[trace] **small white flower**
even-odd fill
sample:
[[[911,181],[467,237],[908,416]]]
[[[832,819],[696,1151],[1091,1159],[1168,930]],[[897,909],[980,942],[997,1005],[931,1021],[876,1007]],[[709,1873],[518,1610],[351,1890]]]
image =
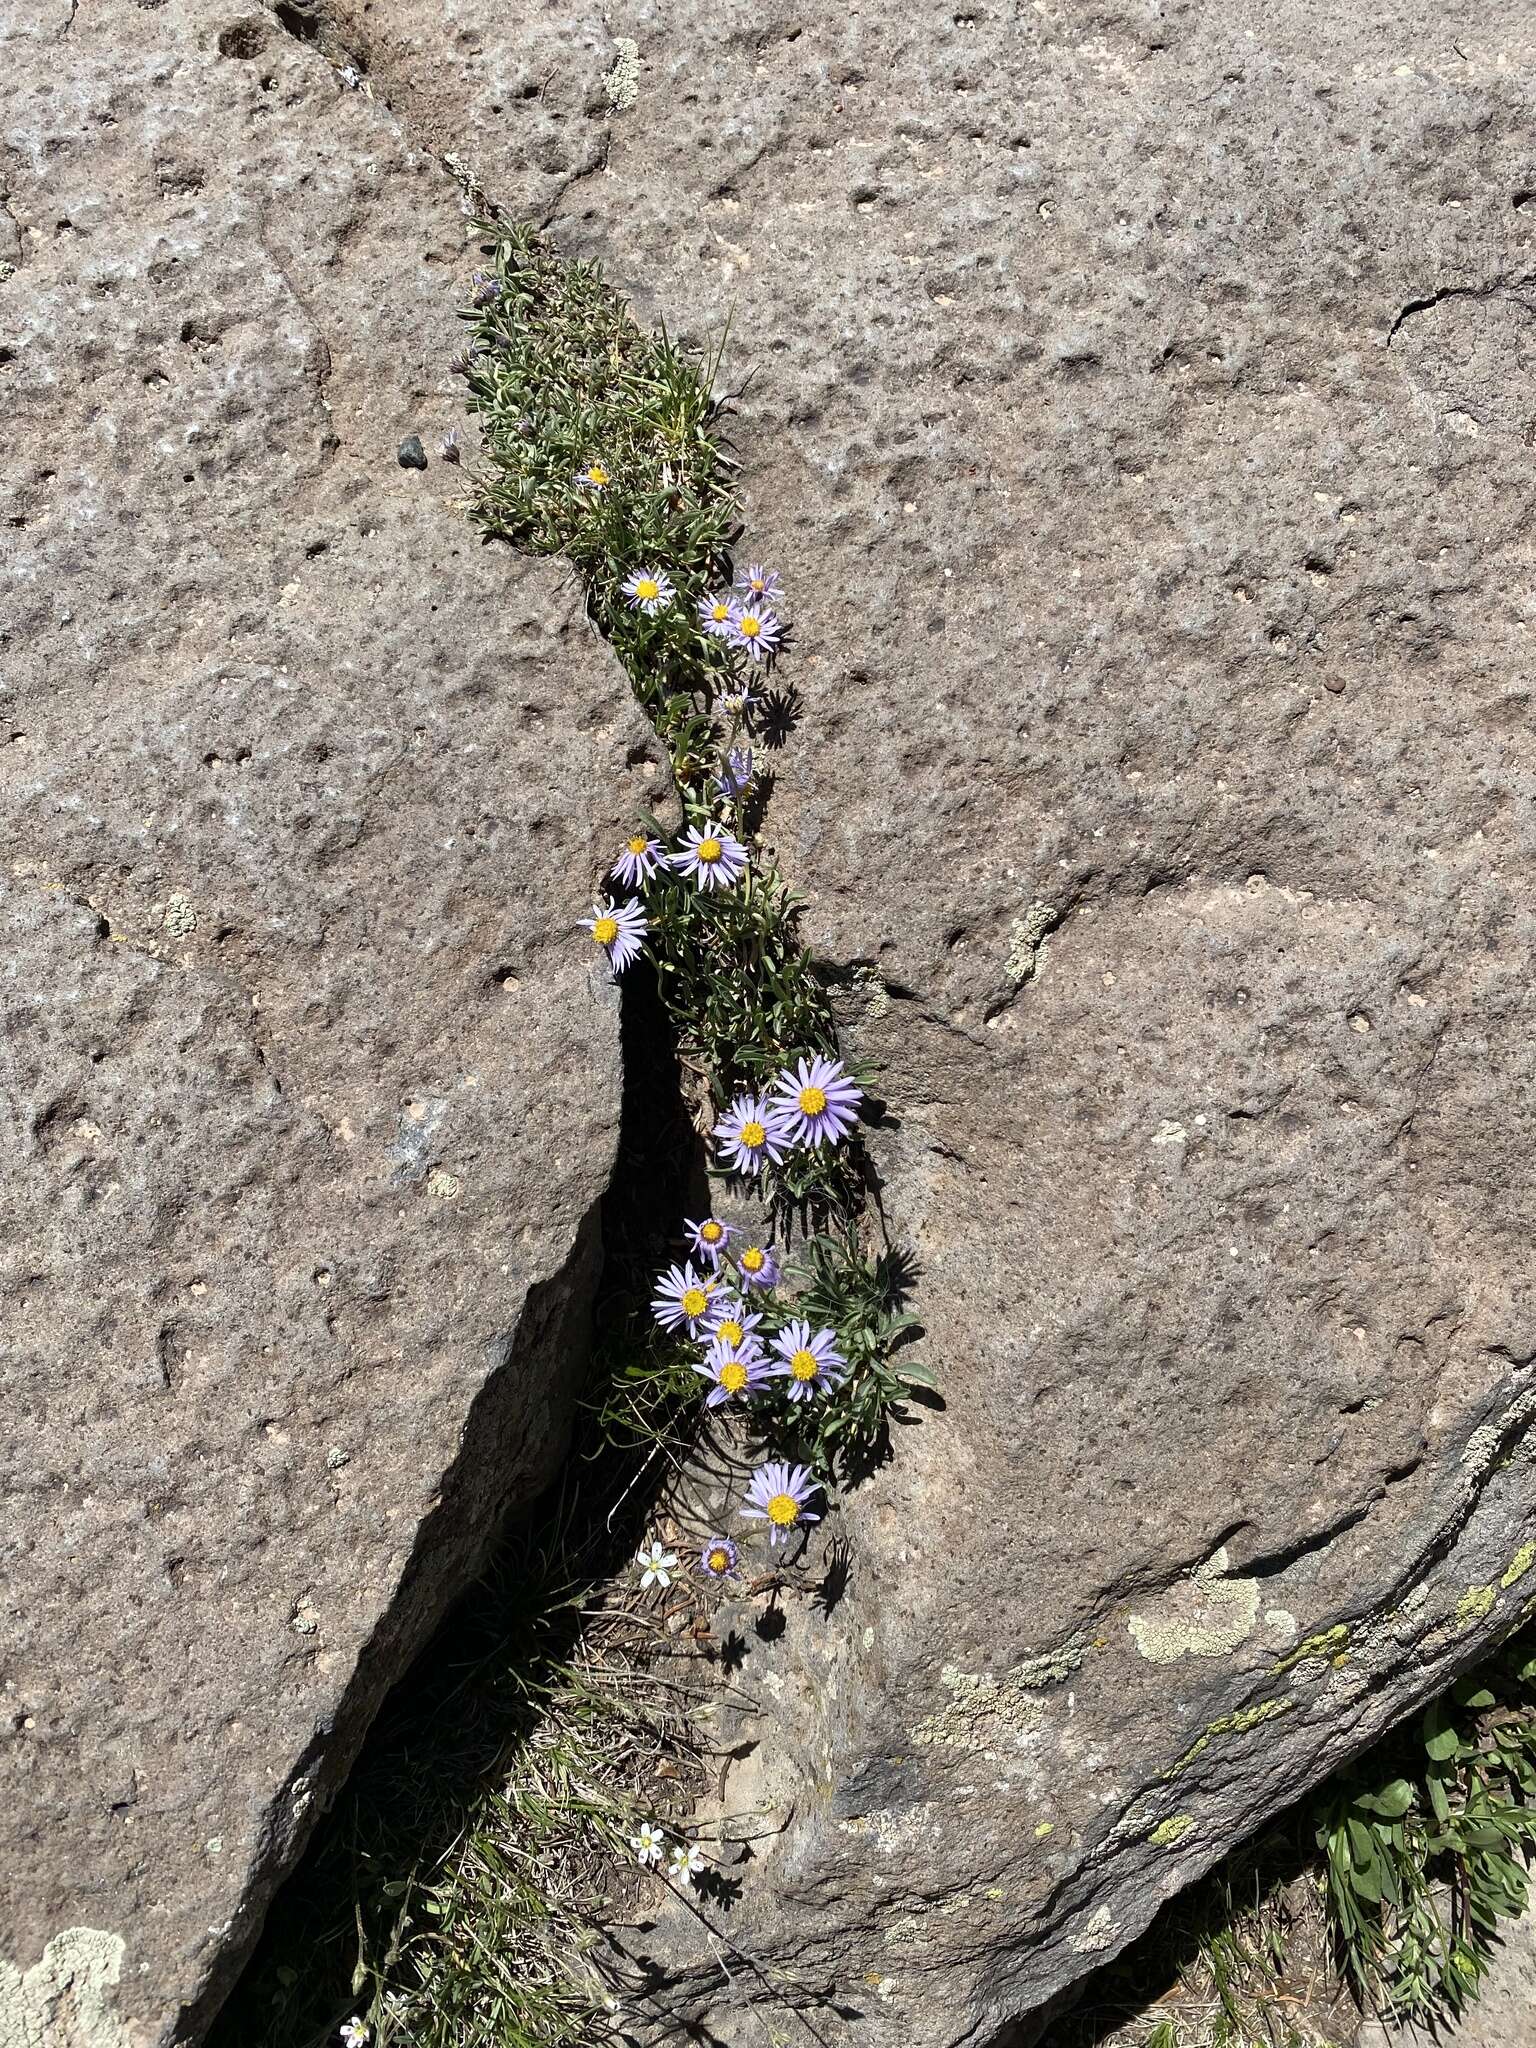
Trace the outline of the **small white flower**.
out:
[[[679,1562],[676,1554],[665,1550],[658,1540],[647,1547],[643,1547],[636,1553],[636,1562],[641,1568],[641,1589],[647,1589],[654,1584],[664,1588],[670,1586],[672,1573],[677,1570]]]
[[[366,2048],[371,2038],[369,2027],[359,2019],[349,2019],[340,2026],[339,2038],[343,2048]]]
[[[692,1886],[696,1882],[697,1876],[707,1868],[702,1848],[696,1843],[676,1845],[672,1850],[669,1863],[669,1875]]]
[[[643,1866],[660,1866],[665,1850],[665,1838],[661,1830],[651,1822],[641,1823],[638,1834],[630,1838],[630,1846],[634,1851],[638,1862]]]

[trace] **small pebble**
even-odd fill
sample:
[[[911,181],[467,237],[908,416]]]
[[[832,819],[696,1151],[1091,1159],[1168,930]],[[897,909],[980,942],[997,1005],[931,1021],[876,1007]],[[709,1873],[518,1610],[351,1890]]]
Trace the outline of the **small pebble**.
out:
[[[1345,679],[1341,676],[1329,676],[1324,678],[1324,686],[1331,694],[1342,694],[1346,686]]]
[[[399,445],[398,454],[398,461],[401,467],[425,470],[429,464],[420,436],[413,434],[403,439]]]

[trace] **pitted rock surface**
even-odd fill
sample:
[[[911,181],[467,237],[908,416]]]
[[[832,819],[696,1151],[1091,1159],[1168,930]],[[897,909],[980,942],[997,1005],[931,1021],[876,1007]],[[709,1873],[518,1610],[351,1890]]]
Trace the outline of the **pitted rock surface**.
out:
[[[432,448],[457,409],[446,374],[467,253],[454,181],[271,16],[172,3],[56,8],[7,32],[6,207],[19,267],[0,289],[10,447],[0,728],[3,1068],[9,1155],[0,1225],[6,1415],[0,1498],[4,1594],[0,2015],[50,2048],[136,2048],[196,2034],[255,1934],[266,1899],[336,1786],[382,1693],[467,1577],[500,1510],[532,1495],[560,1453],[598,1254],[596,1207],[613,1167],[621,1086],[616,998],[575,923],[602,857],[642,791],[648,736],[619,670],[586,632],[570,580],[477,545],[455,507],[456,470],[402,471],[395,448],[413,430]]]
[[[1111,6],[814,8],[739,3],[641,18],[464,3],[441,34],[398,0],[336,1],[334,33],[365,54],[376,88],[514,213],[536,211],[674,333],[728,341],[752,552],[782,565],[791,589],[802,722],[782,758],[768,826],[820,954],[844,972],[851,1044],[883,1064],[886,1118],[871,1138],[888,1219],[922,1264],[918,1303],[947,1402],[845,1506],[853,1578],[834,1616],[800,1616],[759,1662],[778,1698],[724,1804],[786,1819],[747,1867],[731,1937],[778,1982],[836,1996],[814,2014],[825,2040],[940,2048],[1028,2039],[1049,1999],[1138,1933],[1163,1897],[1463,1667],[1524,1611],[1533,1492],[1525,1435],[1536,1346],[1535,1210],[1518,1108],[1532,1087],[1533,767],[1528,670],[1531,378],[1536,319],[1531,17],[1524,9]],[[677,2005],[733,2048],[792,2037],[796,2026],[750,1970],[724,1971],[681,1917],[651,1944]],[[640,46],[634,105],[613,109],[605,23]]]

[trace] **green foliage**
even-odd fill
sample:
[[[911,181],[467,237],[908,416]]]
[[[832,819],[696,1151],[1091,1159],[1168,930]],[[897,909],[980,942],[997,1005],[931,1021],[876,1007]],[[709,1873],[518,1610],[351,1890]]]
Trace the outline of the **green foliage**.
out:
[[[481,475],[470,517],[482,531],[535,553],[565,555],[584,577],[589,614],[626,667],[634,691],[667,749],[686,824],[722,823],[747,841],[753,794],[726,800],[714,784],[721,762],[748,730],[737,699],[745,683],[763,693],[763,675],[698,625],[697,600],[729,583],[736,522],[732,465],[722,445],[713,371],[667,339],[641,330],[594,266],[561,261],[527,227],[483,221],[498,295],[464,312],[474,331],[467,366],[470,410],[478,416],[491,466]],[[642,891],[663,998],[682,1035],[685,1054],[708,1076],[721,1108],[735,1088],[801,1052],[832,1051],[836,1039],[824,990],[796,933],[797,901],[776,871],[753,871],[738,888],[707,894],[663,868]],[[663,569],[677,589],[674,602],[652,617],[631,607],[622,594],[624,579],[641,567]],[[785,1189],[791,1200],[822,1190],[824,1176],[812,1173],[810,1187]],[[606,480],[597,488],[579,481],[595,462]],[[646,816],[646,831],[665,840],[665,827]]]
[[[640,1820],[665,1811],[656,1766],[666,1758],[670,1793],[686,1807],[700,1784],[682,1705],[665,1685],[651,1684],[626,1651],[624,1612],[598,1606],[587,1576],[597,1561],[589,1508],[571,1498],[547,1525],[520,1529],[415,1676],[386,1705],[331,1819],[274,1907],[252,1967],[213,2028],[209,2048],[328,2048],[343,2018],[360,2016],[378,2048],[588,2048],[618,2039],[604,2011],[603,1895],[614,1868],[633,1863],[626,1839]]]
[[[903,1401],[914,1391],[932,1391],[935,1382],[927,1366],[893,1357],[899,1345],[919,1329],[917,1318],[903,1307],[911,1279],[904,1259],[888,1250],[870,1256],[861,1251],[853,1234],[828,1232],[806,1240],[795,1266],[801,1283],[793,1307],[798,1316],[835,1328],[850,1374],[836,1399],[788,1409],[778,1420],[781,1437],[803,1431],[800,1454],[817,1470],[855,1478],[879,1460],[890,1420],[903,1415]]]
[[[1506,1650],[1325,1788],[1316,1815],[1316,1839],[1326,1858],[1328,1900],[1344,1964],[1362,1999],[1397,2018],[1432,2019],[1460,2014],[1477,1989],[1501,1920],[1523,1912],[1527,1889],[1526,1861],[1536,1847],[1536,1661],[1528,1638]]]
[[[668,753],[685,824],[723,826],[751,849],[757,785],[729,797],[716,777],[737,742],[760,737],[765,675],[699,625],[697,601],[729,584],[737,531],[732,462],[724,447],[712,365],[637,325],[594,266],[560,260],[531,229],[490,219],[481,223],[491,268],[466,317],[473,335],[462,364],[490,463],[479,473],[470,517],[485,535],[572,560],[584,579],[590,617],[614,648]],[[705,1081],[717,1115],[740,1089],[761,1087],[798,1058],[838,1049],[826,989],[798,935],[798,903],[783,877],[756,858],[737,887],[707,893],[664,865],[641,888],[650,952],[685,1064]],[[881,1452],[889,1419],[912,1388],[932,1384],[920,1367],[893,1365],[888,1354],[912,1329],[892,1255],[864,1256],[855,1238],[865,1190],[857,1145],[803,1147],[764,1169],[758,1191],[779,1223],[817,1230],[801,1255],[806,1291],[792,1309],[771,1308],[768,1334],[787,1313],[803,1313],[835,1329],[853,1369],[842,1392],[807,1415],[777,1394],[755,1405],[752,1417],[825,1475],[855,1473]],[[700,1388],[687,1348],[631,1327],[631,1340],[611,1357],[597,1404],[610,1440],[630,1446],[676,1442]],[[625,601],[623,582],[638,569],[663,570],[677,590],[672,604],[651,617]],[[647,836],[667,843],[669,830],[649,814],[638,820]],[[748,684],[759,702],[743,708]]]

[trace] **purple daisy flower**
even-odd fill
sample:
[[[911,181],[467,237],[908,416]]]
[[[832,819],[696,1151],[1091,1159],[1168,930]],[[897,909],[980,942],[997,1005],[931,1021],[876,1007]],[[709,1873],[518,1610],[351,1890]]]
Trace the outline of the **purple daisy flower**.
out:
[[[808,1511],[808,1504],[819,1489],[805,1465],[792,1466],[786,1461],[771,1461],[755,1469],[747,1497],[747,1504],[741,1511],[743,1519],[768,1522],[770,1543],[776,1546],[786,1541],[791,1531],[800,1525],[818,1522],[821,1517]]]
[[[745,719],[756,706],[756,697],[749,680],[743,678],[734,680],[732,687],[720,696],[720,708],[732,719]]]
[[[772,1347],[778,1361],[771,1368],[775,1376],[789,1379],[788,1396],[791,1401],[812,1400],[818,1391],[830,1393],[836,1390],[847,1376],[847,1360],[836,1350],[836,1331],[823,1329],[813,1333],[807,1320],[791,1320],[773,1340]]]
[[[729,801],[738,801],[750,785],[753,777],[753,755],[750,747],[732,749],[726,758],[716,779],[716,789]]]
[[[745,1248],[737,1255],[735,1261],[742,1284],[747,1290],[768,1289],[777,1285],[781,1275],[781,1266],[771,1246],[752,1245]]]
[[[726,1169],[746,1174],[757,1174],[766,1158],[777,1164],[791,1144],[789,1131],[782,1113],[772,1106],[765,1096],[742,1093],[735,1097],[728,1111],[714,1127],[713,1136],[722,1149]]]
[[[628,839],[623,850],[610,871],[610,876],[631,888],[638,888],[654,874],[665,858],[661,842],[642,834],[635,834]]]
[[[775,1079],[770,1101],[786,1120],[793,1142],[809,1145],[840,1140],[855,1124],[863,1093],[846,1073],[842,1062],[818,1055],[809,1060],[801,1057],[796,1068],[784,1068]]]
[[[760,1346],[760,1341],[753,1337],[753,1333],[763,1321],[763,1314],[749,1312],[740,1298],[730,1293],[718,1292],[712,1297],[705,1330],[708,1339],[718,1338],[733,1346],[739,1347],[751,1342]]]
[[[598,461],[592,461],[576,475],[575,482],[579,487],[600,491],[608,487],[612,480],[609,472]]]
[[[620,973],[638,957],[648,929],[645,913],[638,904],[629,901],[616,906],[603,898],[594,903],[592,916],[579,922],[605,950],[614,973]]]
[[[735,602],[727,591],[701,597],[698,602],[697,611],[699,622],[706,634],[712,637],[723,638],[728,634]]]
[[[691,1369],[713,1384],[705,1402],[706,1408],[715,1408],[731,1400],[746,1401],[772,1377],[775,1370],[765,1358],[754,1338],[734,1347],[718,1336],[710,1345],[702,1362],[695,1363]]]
[[[769,609],[753,604],[740,604],[735,607],[726,637],[729,646],[747,653],[754,662],[771,657],[776,650],[783,629],[778,617]]]
[[[711,826],[702,831],[696,826],[689,826],[686,836],[687,844],[670,858],[672,866],[680,872],[691,875],[701,890],[731,887],[739,880],[747,865],[746,848],[722,827]]]
[[[632,573],[621,587],[631,607],[653,616],[669,607],[675,595],[675,587],[664,571],[640,569]]]
[[[711,1535],[701,1547],[697,1570],[712,1578],[721,1580],[736,1572],[739,1555],[737,1547],[730,1539],[722,1535]]]
[[[738,572],[735,579],[735,588],[742,593],[745,600],[757,605],[771,606],[782,602],[785,592],[779,573],[760,564],[751,564]]]
[[[711,1216],[696,1222],[685,1219],[684,1226],[696,1255],[709,1261],[712,1270],[716,1269],[732,1238],[739,1234],[738,1228]]]
[[[689,1335],[698,1337],[706,1324],[714,1281],[698,1274],[692,1263],[682,1265],[674,1264],[659,1281],[651,1304],[656,1320],[668,1329],[677,1330],[686,1327]]]

